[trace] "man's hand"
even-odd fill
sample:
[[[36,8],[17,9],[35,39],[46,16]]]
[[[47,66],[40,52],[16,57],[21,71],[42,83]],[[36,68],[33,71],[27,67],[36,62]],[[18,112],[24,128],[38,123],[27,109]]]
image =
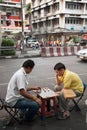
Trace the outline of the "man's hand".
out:
[[[33,91],[37,93],[40,93],[41,91],[41,87],[37,87],[37,86],[33,88]]]
[[[41,90],[41,87],[37,86],[32,88],[34,89],[32,90]]]
[[[41,106],[42,102],[40,101],[42,100],[36,97],[35,101]]]

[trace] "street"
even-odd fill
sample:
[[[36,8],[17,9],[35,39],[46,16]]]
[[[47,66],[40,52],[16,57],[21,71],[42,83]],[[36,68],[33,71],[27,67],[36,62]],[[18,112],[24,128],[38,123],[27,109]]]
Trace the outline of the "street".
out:
[[[87,62],[85,61],[86,62],[81,61],[75,56],[66,56],[62,57],[58,57],[42,58],[43,57],[35,58],[30,58],[35,61],[35,66],[32,72],[30,73],[29,78],[29,85],[31,86],[35,86],[48,87],[52,89],[53,89],[55,83],[55,79],[54,66],[57,62],[61,62],[65,64],[67,69],[68,69],[77,73],[78,73],[82,80],[87,83]],[[1,59],[0,62],[0,95],[1,97],[5,97],[7,85],[11,77],[15,71],[19,69],[24,61],[28,59]],[[84,115],[84,121],[83,121],[85,124],[85,117]],[[2,115],[0,112],[0,117],[2,117]],[[41,130],[42,129],[40,125],[40,127],[39,130]],[[61,130],[65,130],[63,126],[63,129],[59,129]],[[66,129],[69,130],[73,130],[73,129]],[[55,129],[50,129],[53,130],[57,130]],[[57,127],[55,128],[59,128],[61,127]],[[70,128],[72,126],[68,127]],[[74,130],[77,130],[75,128]],[[85,128],[87,128],[86,126]],[[10,130],[9,128],[8,130]],[[32,130],[34,130],[33,128]],[[47,128],[46,130],[48,130]],[[84,102],[83,103],[84,105]]]
[[[65,64],[67,68],[68,69],[77,73],[78,73],[84,82],[87,82],[87,64],[86,60],[85,62],[80,61],[76,56],[68,56],[63,57],[58,57],[42,58],[30,58],[34,60],[35,64],[35,66],[32,72],[30,73],[29,78],[29,82],[30,86],[34,86],[37,85],[43,87],[48,87],[52,88],[54,83],[55,83],[55,79],[54,66],[57,62],[61,62]],[[28,59],[2,59],[4,60],[0,60],[0,91],[3,96],[5,96],[6,88],[9,81],[14,72],[18,70],[22,65],[22,63],[26,60]]]
[[[55,64],[58,62],[61,62],[65,64],[66,66],[66,68],[79,74],[82,79],[82,80],[86,82],[87,80],[87,62],[85,61],[86,62],[81,61],[75,56],[67,56],[63,57],[57,57],[43,58],[39,57],[41,58],[30,58],[34,60],[35,64],[35,66],[32,72],[30,73],[29,78],[29,82],[30,86],[37,85],[44,87],[44,86],[53,87],[53,85],[55,81],[55,77],[53,76],[55,76],[54,69],[53,69]],[[4,87],[5,87],[6,90],[7,84],[9,81],[14,72],[19,69],[22,65],[22,63],[26,60],[28,59],[4,59],[0,60],[0,89]]]

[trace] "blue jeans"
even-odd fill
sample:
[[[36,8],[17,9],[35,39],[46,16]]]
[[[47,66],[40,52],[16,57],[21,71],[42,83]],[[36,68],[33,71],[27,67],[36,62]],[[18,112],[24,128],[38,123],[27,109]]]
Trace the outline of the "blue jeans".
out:
[[[14,107],[19,109],[24,113],[26,120],[33,120],[33,119],[35,115],[39,109],[39,104],[36,102],[30,99],[25,98],[23,99],[19,99],[15,105],[14,106]]]

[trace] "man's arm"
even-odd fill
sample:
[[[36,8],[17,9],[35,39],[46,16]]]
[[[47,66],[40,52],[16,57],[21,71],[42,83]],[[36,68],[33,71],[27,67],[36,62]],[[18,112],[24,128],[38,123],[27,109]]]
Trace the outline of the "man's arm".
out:
[[[31,99],[35,101],[40,105],[41,105],[41,100],[35,96],[32,95],[28,93],[23,89],[20,89],[20,94],[25,97],[29,99]]]
[[[31,87],[27,88],[27,91],[37,90],[41,90],[41,87],[35,86],[37,87]]]

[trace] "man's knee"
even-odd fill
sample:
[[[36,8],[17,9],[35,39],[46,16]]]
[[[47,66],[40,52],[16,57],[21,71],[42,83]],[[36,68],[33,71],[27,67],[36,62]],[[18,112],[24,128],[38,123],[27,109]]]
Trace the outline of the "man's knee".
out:
[[[36,102],[34,102],[33,107],[34,109],[38,110],[40,107],[40,105]]]
[[[54,90],[55,91],[61,91],[62,89],[62,85],[55,85]]]
[[[58,85],[55,85],[54,87],[54,91],[58,91]]]

